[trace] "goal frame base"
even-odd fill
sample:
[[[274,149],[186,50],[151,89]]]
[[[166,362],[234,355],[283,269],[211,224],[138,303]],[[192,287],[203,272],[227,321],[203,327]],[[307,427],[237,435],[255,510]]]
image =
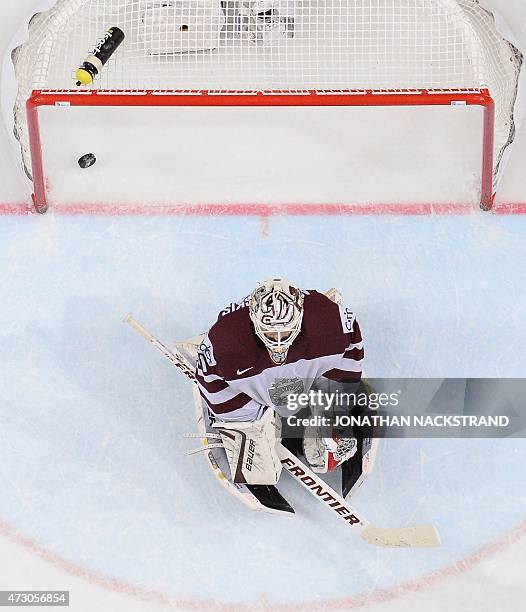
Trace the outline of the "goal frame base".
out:
[[[168,91],[154,90],[34,90],[26,105],[33,183],[33,205],[36,212],[43,213],[48,209],[43,153],[40,132],[39,109],[43,107],[59,106],[107,107],[112,106],[141,107],[262,107],[266,106],[359,107],[441,106],[474,105],[483,107],[481,188],[480,209],[490,211],[494,202],[493,183],[494,137],[495,127],[495,104],[488,89],[477,89],[449,89],[345,90],[302,90],[292,91],[270,90],[245,91],[181,90]]]

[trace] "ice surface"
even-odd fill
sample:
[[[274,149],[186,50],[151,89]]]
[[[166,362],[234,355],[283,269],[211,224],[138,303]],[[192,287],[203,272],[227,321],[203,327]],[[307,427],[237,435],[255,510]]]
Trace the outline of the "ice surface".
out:
[[[524,376],[526,218],[474,214],[461,217],[272,217],[265,238],[258,218],[44,216],[0,218],[0,539],[0,588],[71,588],[74,612],[185,610],[241,610],[347,610],[357,608],[394,612],[473,612],[518,611],[524,608],[525,510],[525,440],[390,441],[383,443],[375,472],[353,500],[357,507],[380,526],[401,526],[430,521],[440,529],[444,546],[434,550],[379,550],[347,535],[336,521],[284,476],[281,489],[298,511],[294,519],[255,514],[235,502],[215,482],[202,457],[185,458],[181,453],[192,444],[181,435],[195,429],[190,386],[170,365],[120,321],[130,311],[167,344],[205,330],[226,303],[247,293],[257,280],[280,273],[309,288],[339,287],[360,318],[366,340],[367,370],[373,376]],[[473,173],[460,168],[460,184],[443,183],[439,175],[425,175],[413,161],[411,181],[404,185],[395,149],[393,168],[378,168],[370,150],[348,150],[366,172],[391,171],[390,179],[371,179],[372,196],[412,197],[431,187],[440,201],[465,200],[474,184]],[[10,163],[6,134],[1,134],[0,204],[27,202],[22,176]],[[498,200],[524,202],[525,135],[521,132]],[[105,161],[105,152],[87,177],[74,164],[62,175],[65,197],[95,194],[102,184],[92,178]],[[492,0],[490,8],[499,5],[516,39],[526,40],[526,14],[522,2]],[[35,0],[22,0],[2,9],[2,46],[14,31]],[[324,140],[305,137],[304,145],[319,153]],[[454,171],[453,160],[442,161]]]
[[[204,602],[252,604],[263,599],[271,605],[329,601],[390,588],[451,566],[524,521],[525,444],[523,440],[390,441],[383,443],[377,469],[354,500],[357,507],[380,526],[399,526],[431,522],[440,529],[444,546],[435,550],[378,550],[342,531],[342,526],[284,476],[280,488],[297,510],[294,519],[251,513],[217,486],[201,457],[182,457],[189,443],[181,434],[195,429],[190,384],[121,321],[130,310],[166,343],[190,336],[209,327],[222,305],[248,292],[257,279],[283,273],[305,287],[339,287],[358,314],[367,343],[367,370],[377,376],[524,376],[522,313],[526,289],[520,281],[526,220],[477,214],[465,217],[381,218],[272,218],[267,238],[261,236],[257,219],[64,217],[51,214],[43,217],[5,218],[0,227],[2,258],[0,420],[2,424],[0,517],[62,558],[96,572],[176,598]]]

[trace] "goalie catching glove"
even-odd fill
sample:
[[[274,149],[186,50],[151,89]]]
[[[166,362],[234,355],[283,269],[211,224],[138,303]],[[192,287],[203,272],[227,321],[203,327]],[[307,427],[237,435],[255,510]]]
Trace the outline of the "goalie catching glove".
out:
[[[332,471],[346,461],[354,456],[357,451],[357,442],[356,438],[342,437],[334,430],[332,437],[321,437],[317,432],[315,433],[306,431],[306,436],[303,443],[304,453],[308,463],[313,471],[317,473],[326,473]]]
[[[212,426],[219,432],[231,470],[233,482],[254,485],[273,485],[277,483],[281,474],[282,466],[277,451],[277,446],[281,441],[281,422],[274,410],[267,408],[262,418],[252,422],[217,422]]]
[[[346,461],[353,458],[358,450],[358,441],[351,431],[345,431],[340,427],[332,426],[310,425],[305,428],[303,446],[305,457],[314,472],[321,473],[331,472]],[[352,414],[353,399],[362,394],[366,394],[366,390],[362,383],[344,383],[320,379],[315,382],[315,387],[322,392],[322,401],[309,405],[310,413],[320,423],[323,417],[329,417],[332,421],[336,420],[337,415],[348,416]],[[327,400],[332,396],[333,400],[339,398],[344,405],[337,407]]]
[[[352,458],[357,451],[357,441],[355,437],[344,436],[343,432],[337,428],[330,428],[314,425],[316,426],[307,426],[304,433],[303,446],[304,455],[313,471],[317,473],[326,473],[332,471],[346,461]],[[328,415],[322,409],[311,406],[311,414],[319,417]]]

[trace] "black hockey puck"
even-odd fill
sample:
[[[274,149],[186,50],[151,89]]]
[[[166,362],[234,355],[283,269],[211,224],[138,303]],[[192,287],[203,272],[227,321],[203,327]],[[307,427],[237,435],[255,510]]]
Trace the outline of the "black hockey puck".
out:
[[[95,155],[91,153],[87,153],[78,159],[78,163],[80,167],[84,169],[87,168],[91,167],[97,160]]]

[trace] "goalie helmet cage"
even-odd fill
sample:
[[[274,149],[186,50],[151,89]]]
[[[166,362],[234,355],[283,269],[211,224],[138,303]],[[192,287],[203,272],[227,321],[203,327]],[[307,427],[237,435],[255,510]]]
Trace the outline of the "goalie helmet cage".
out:
[[[28,27],[28,40],[12,52],[18,91],[14,112],[14,132],[20,143],[24,167],[34,183],[34,207],[42,213],[48,206],[38,109],[45,106],[202,106],[372,106],[377,107],[478,105],[483,108],[481,206],[485,211],[492,207],[495,183],[504,152],[514,137],[513,113],[522,59],[520,52],[497,31],[493,15],[473,0],[222,0],[58,0],[50,10],[34,15]],[[75,87],[75,71],[110,26],[119,26],[127,37],[90,86]],[[262,6],[273,19],[265,21],[259,16]]]

